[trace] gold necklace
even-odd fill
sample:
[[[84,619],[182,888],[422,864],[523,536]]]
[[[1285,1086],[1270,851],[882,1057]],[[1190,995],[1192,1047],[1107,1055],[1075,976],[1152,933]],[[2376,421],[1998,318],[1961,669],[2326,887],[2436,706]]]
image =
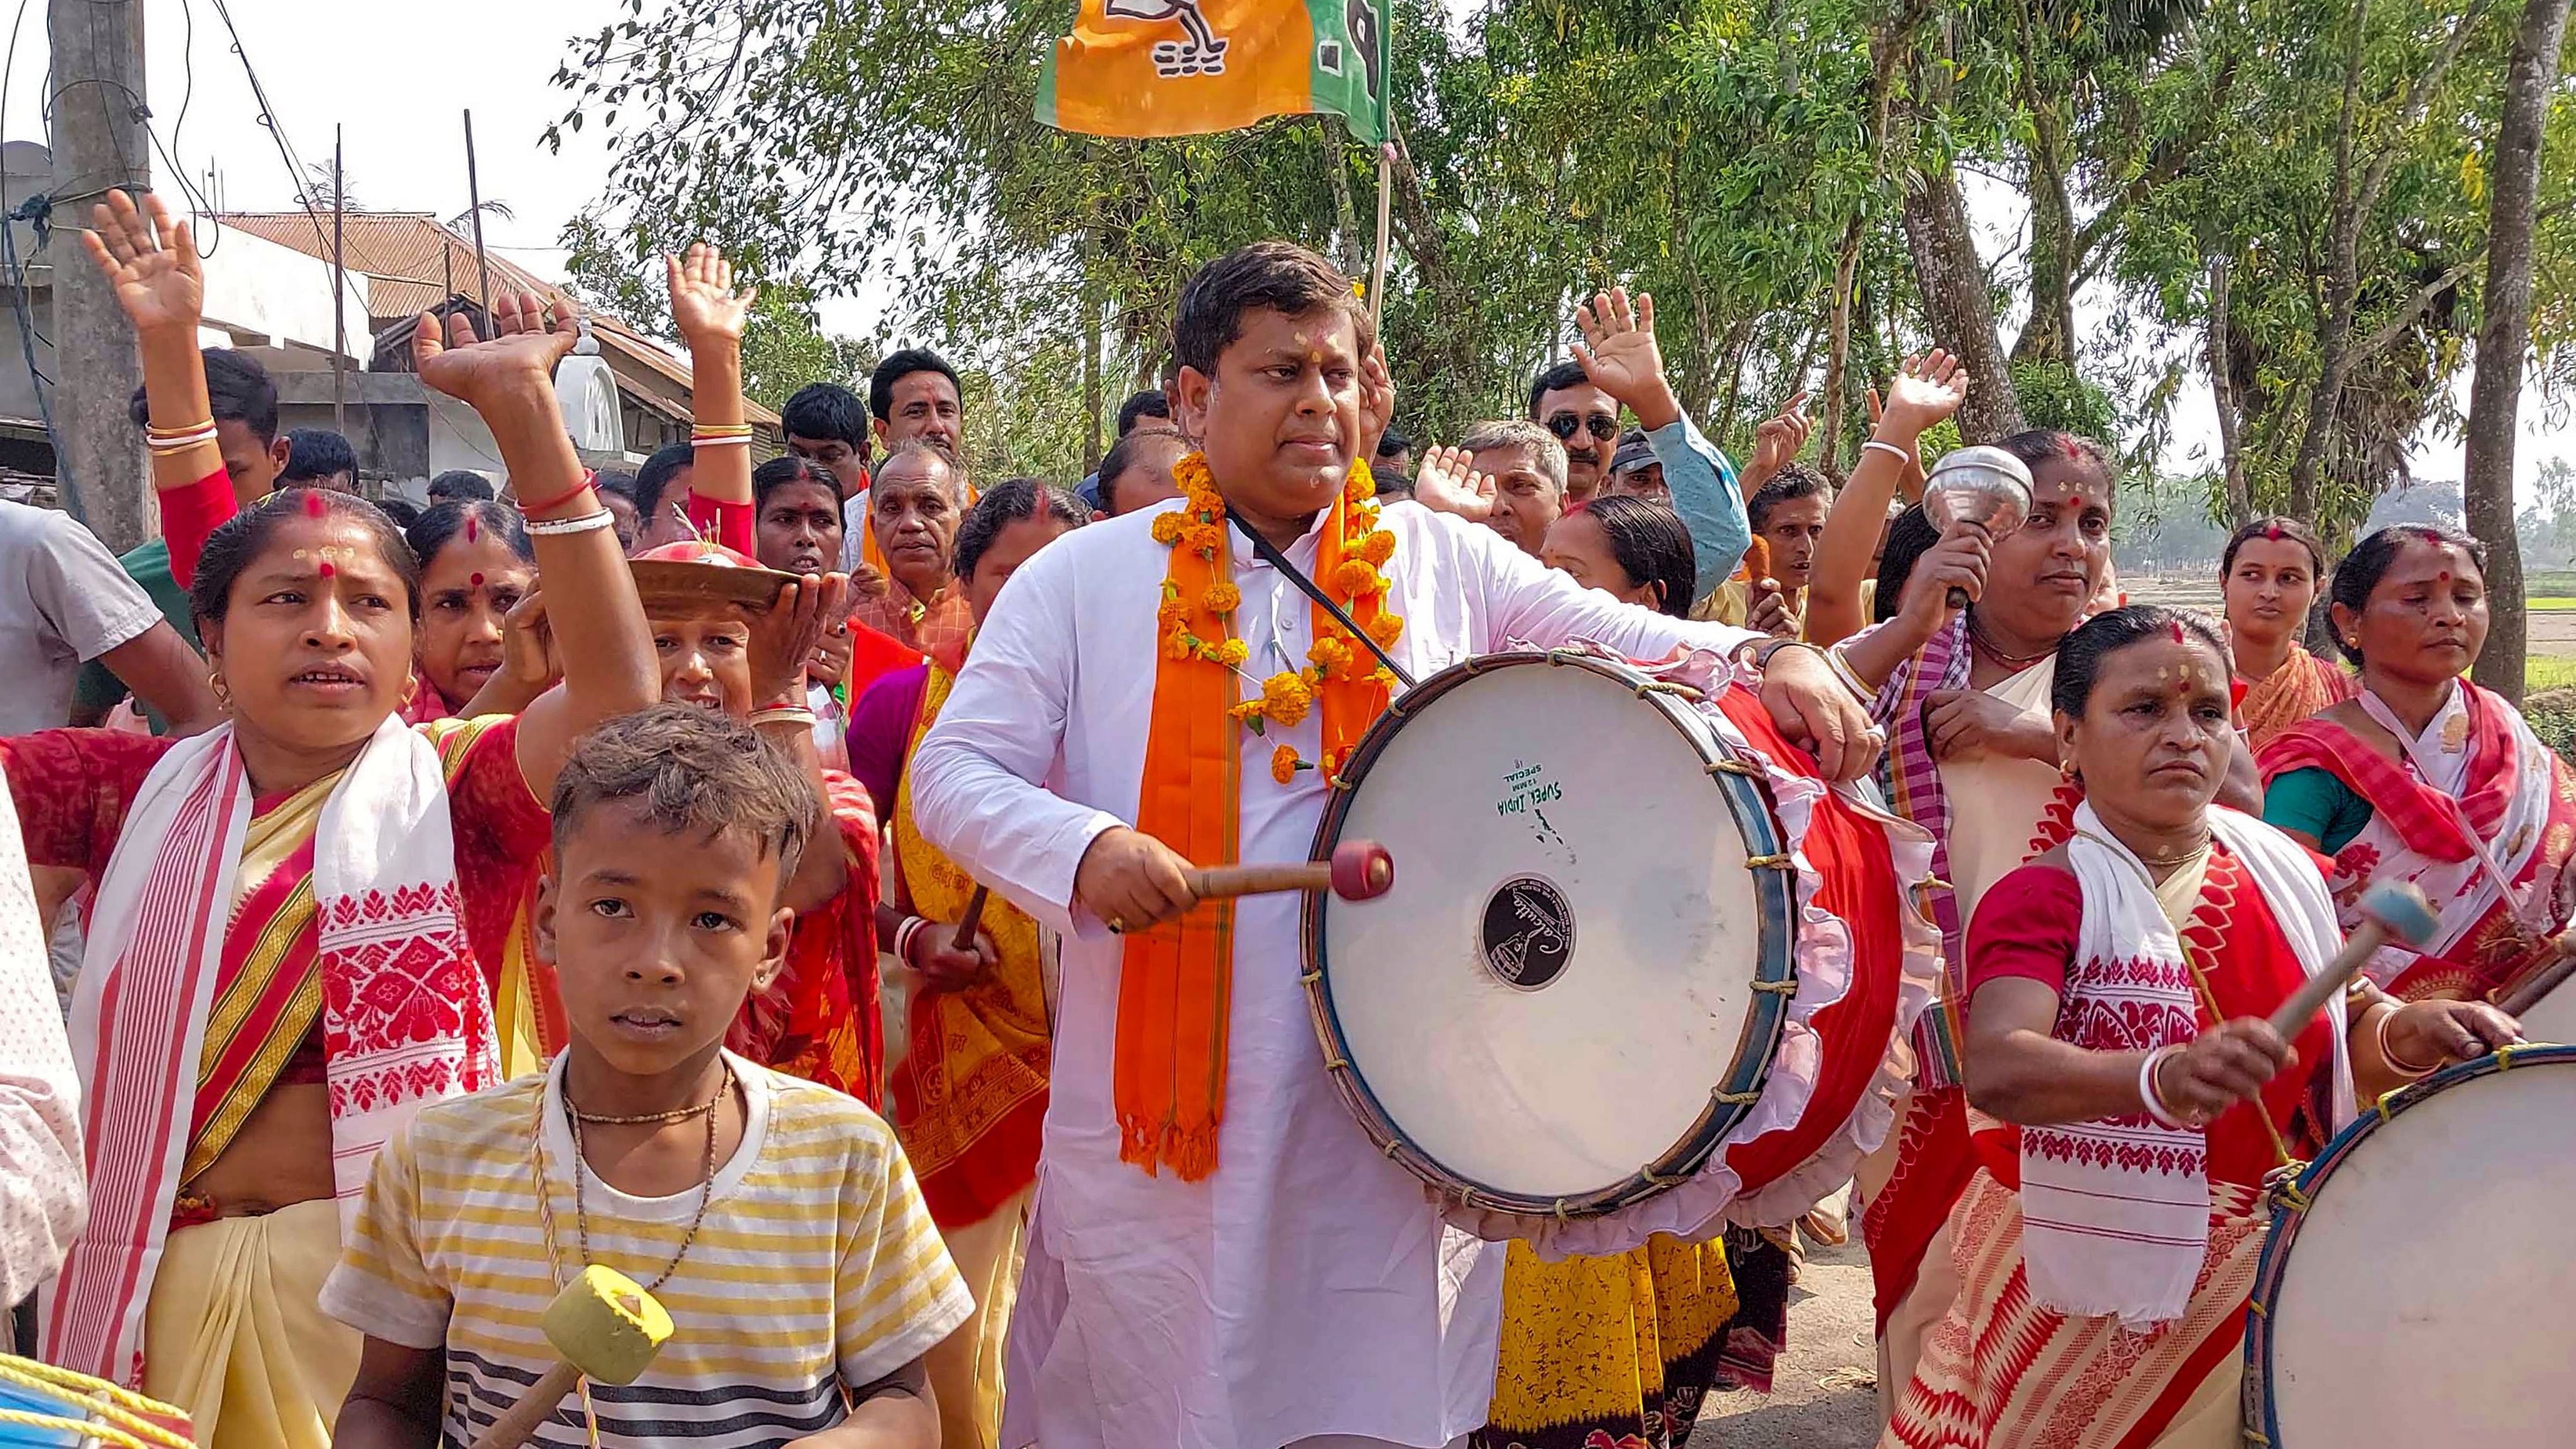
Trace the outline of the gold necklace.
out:
[[[700,1231],[712,1199],[717,1125],[715,1109],[733,1088],[734,1078],[730,1063],[719,1057],[723,1072],[717,1090],[703,1107],[682,1110],[678,1115],[650,1114],[637,1120],[648,1122],[659,1116],[678,1121],[704,1112],[707,1122],[699,1201],[684,1237],[660,1273],[645,1289],[649,1293],[657,1290],[671,1278]],[[577,1250],[582,1266],[590,1265],[584,1180],[587,1167],[581,1128],[585,1117],[573,1104],[567,1091],[563,1101],[574,1149],[571,1167],[575,1191]],[[550,1192],[545,1178],[543,1154],[543,1092],[538,1093],[538,1116],[531,1142],[531,1162],[538,1188],[541,1223],[550,1266],[559,1282],[562,1277]],[[604,1123],[619,1119],[594,1117],[587,1120]]]
[[[2207,853],[2211,848],[2212,837],[2208,828],[2204,826],[2197,844],[2169,856],[2153,856],[2134,851],[2141,863],[2151,868],[2173,868],[2182,866]]]
[[[1995,647],[1971,610],[1967,617],[1968,630],[1972,646],[1999,664],[2016,669],[2026,668],[2055,652],[2058,645],[2053,643],[2035,653],[2024,655],[2013,655]]]

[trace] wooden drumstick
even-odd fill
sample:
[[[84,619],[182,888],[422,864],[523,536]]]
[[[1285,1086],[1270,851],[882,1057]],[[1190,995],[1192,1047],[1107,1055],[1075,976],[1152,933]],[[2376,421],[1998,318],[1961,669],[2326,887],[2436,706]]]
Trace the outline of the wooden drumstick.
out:
[[[2518,1017],[2544,999],[2576,973],[2576,931],[2568,931],[2553,938],[2546,949],[2556,952],[2552,962],[2495,1004],[2508,1015]]]
[[[952,950],[971,951],[974,947],[976,934],[989,896],[989,887],[979,884],[974,891],[964,911],[952,941]]]
[[[2270,1018],[2270,1024],[2286,1041],[2302,1030],[2335,993],[2342,991],[2380,947],[2393,939],[2408,946],[2421,946],[2438,930],[2439,920],[2422,891],[2410,883],[2398,882],[2371,886],[2357,904],[2364,918],[2325,968],[2305,982]]]
[[[1184,871],[1184,877],[1196,897],[1207,899],[1296,891],[1331,891],[1345,900],[1367,900],[1383,893],[1392,886],[1394,871],[1391,855],[1375,841],[1357,840],[1340,843],[1328,861],[1237,865]]]

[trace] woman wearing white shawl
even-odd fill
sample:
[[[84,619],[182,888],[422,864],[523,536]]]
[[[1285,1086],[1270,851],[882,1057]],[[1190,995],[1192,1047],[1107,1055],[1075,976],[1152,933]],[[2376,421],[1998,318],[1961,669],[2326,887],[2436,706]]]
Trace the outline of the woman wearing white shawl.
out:
[[[189,589],[227,723],[190,740],[60,729],[0,741],[27,855],[38,864],[86,870],[97,888],[70,1024],[89,1174],[90,1219],[44,1299],[40,1354],[50,1362],[126,1383],[189,1411],[207,1448],[322,1449],[357,1362],[358,1335],[323,1318],[314,1301],[377,1149],[424,1104],[493,1084],[495,1055],[483,954],[510,904],[489,899],[499,862],[545,845],[545,796],[575,736],[598,720],[641,707],[659,692],[651,643],[616,539],[563,430],[550,373],[575,340],[530,297],[496,299],[496,339],[478,344],[464,318],[421,318],[412,353],[423,381],[474,406],[492,431],[537,533],[567,684],[518,716],[411,729],[394,713],[411,688],[418,563],[383,513],[353,495],[301,491],[237,500],[229,482],[195,341],[203,290],[189,231],[159,203],[110,192],[85,240],[140,335],[153,464],[176,579]]]
[[[2091,620],[2062,644],[2052,699],[2062,758],[2086,791],[2073,839],[1998,881],[1981,903],[1968,931],[1965,1060],[1980,1169],[1949,1220],[1961,1290],[1901,1393],[1881,1449],[2237,1449],[2241,1329],[2267,1220],[2263,1178],[2287,1157],[2307,1158],[2351,1113],[2356,1082],[2369,1096],[2518,1036],[2513,1022],[2487,1005],[2430,1001],[2401,1007],[2364,983],[2285,1042],[2264,1020],[2338,945],[2321,862],[2272,827],[2213,804],[2232,749],[2226,651],[2197,616],[2134,606]]]

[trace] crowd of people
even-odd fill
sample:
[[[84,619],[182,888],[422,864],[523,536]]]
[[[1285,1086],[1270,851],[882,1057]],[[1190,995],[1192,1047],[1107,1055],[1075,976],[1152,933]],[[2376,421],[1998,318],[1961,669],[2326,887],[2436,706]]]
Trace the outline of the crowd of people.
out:
[[[2115,467],[2098,442],[2047,430],[1994,439],[2030,472],[2029,518],[2005,534],[1927,520],[1921,442],[1975,383],[1946,353],[1907,360],[1840,479],[1809,465],[1803,394],[1761,425],[1741,471],[1685,411],[1661,365],[1651,299],[1612,289],[1577,310],[1583,343],[1531,381],[1525,410],[1416,453],[1368,313],[1322,257],[1275,241],[1211,261],[1179,295],[1167,387],[1130,398],[1094,476],[975,478],[956,369],[926,348],[889,355],[859,392],[819,380],[786,401],[783,455],[755,464],[740,357],[752,295],[709,247],[669,260],[670,315],[691,360],[694,432],[625,475],[584,469],[551,392],[579,319],[562,299],[497,297],[486,318],[424,316],[413,341],[421,379],[481,415],[508,471],[433,478],[426,507],[361,498],[345,439],[278,428],[277,395],[253,359],[197,344],[202,290],[185,224],[111,192],[87,241],[134,326],[161,537],[118,559],[64,514],[0,502],[0,649],[29,691],[0,703],[0,1045],[0,1299],[20,1303],[18,1352],[176,1405],[207,1447],[468,1443],[552,1365],[546,1306],[590,1263],[618,1267],[669,1309],[678,1331],[634,1383],[584,1382],[535,1442],[926,1446],[1674,1449],[1713,1392],[1768,1390],[1804,1242],[1846,1233],[1840,1197],[1795,1220],[1559,1262],[1458,1234],[1336,1100],[1309,1020],[1294,899],[1199,900],[1194,865],[1305,858],[1338,765],[1411,677],[1520,644],[1718,655],[1822,776],[1871,788],[1931,841],[1942,980],[1897,1122],[1850,1187],[1877,1283],[1883,1446],[2082,1449],[2238,1442],[2237,1355],[2274,1169],[2305,1158],[2377,1093],[2518,1039],[2493,998],[2548,965],[2570,916],[2576,782],[2507,703],[2464,678],[2487,629],[2482,546],[2440,527],[2382,530],[2335,562],[2299,520],[2258,519],[2227,545],[2223,620],[2123,601],[2109,565]],[[2419,950],[2394,949],[2288,1040],[2263,1020],[2332,954],[2368,883],[2423,887],[2443,925]],[[2321,591],[2344,664],[2300,647]],[[2180,1175],[2134,1168],[2138,1144],[2190,1164]]]

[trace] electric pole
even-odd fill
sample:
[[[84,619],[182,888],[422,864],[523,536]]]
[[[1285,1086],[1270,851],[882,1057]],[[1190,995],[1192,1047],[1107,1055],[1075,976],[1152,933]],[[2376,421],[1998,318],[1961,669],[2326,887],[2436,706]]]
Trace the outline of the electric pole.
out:
[[[139,431],[128,420],[128,399],[141,382],[137,343],[112,288],[100,275],[78,239],[90,226],[90,209],[113,187],[139,193],[151,185],[144,87],[142,0],[49,0],[53,152],[52,233],[43,255],[50,266],[55,350],[52,411],[57,437],[57,474],[81,516],[111,550],[124,551],[159,533],[158,513]]]

